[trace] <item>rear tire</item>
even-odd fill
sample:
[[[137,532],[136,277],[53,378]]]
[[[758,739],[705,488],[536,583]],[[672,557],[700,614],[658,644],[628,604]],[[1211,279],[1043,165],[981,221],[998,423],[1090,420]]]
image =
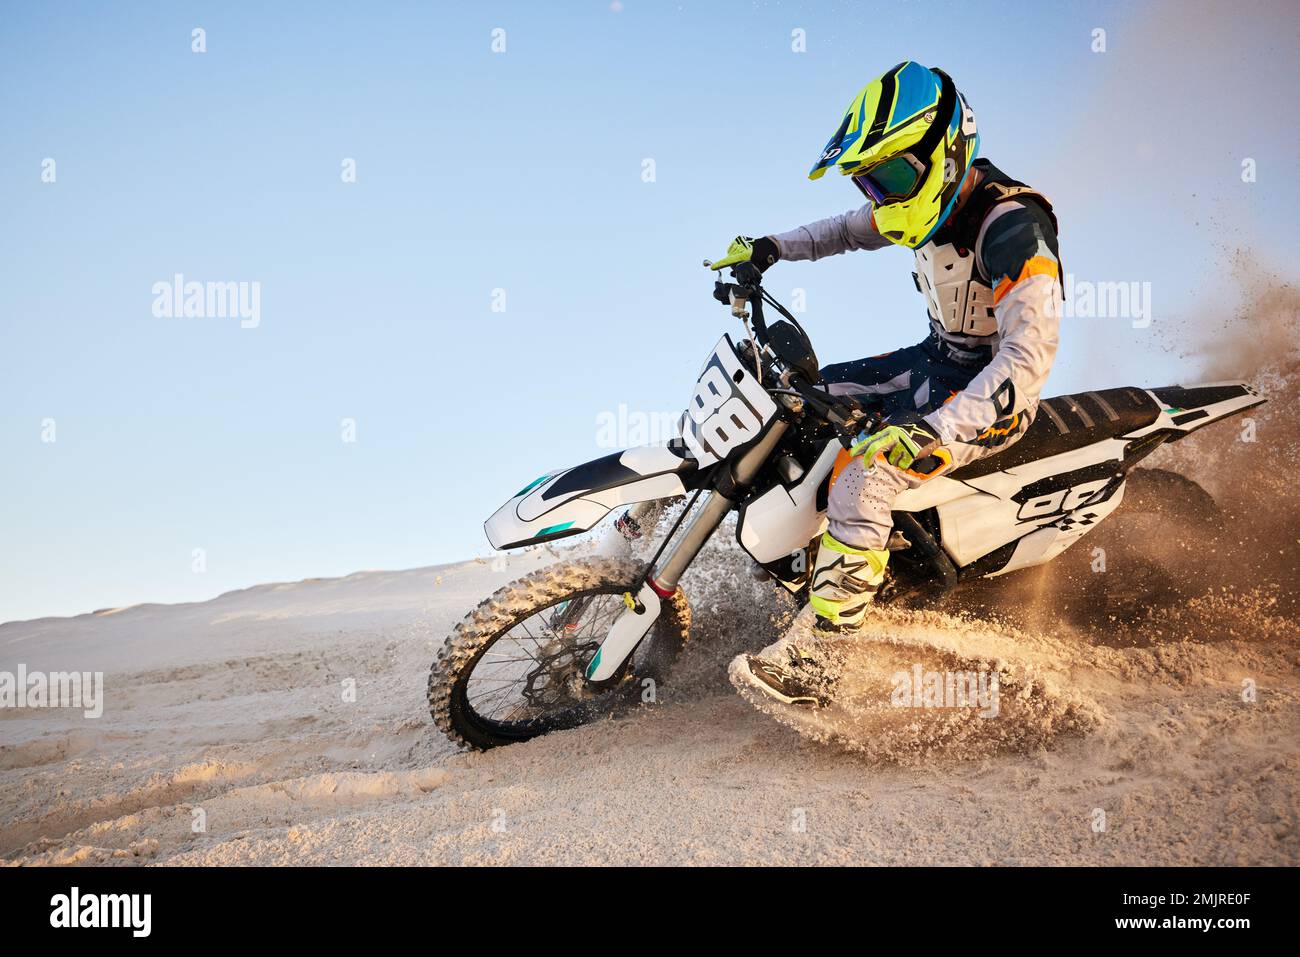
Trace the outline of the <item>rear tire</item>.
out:
[[[1111,525],[1104,526],[1085,541],[1103,547],[1110,573],[1098,575],[1087,561],[1092,553],[1087,547],[1075,560],[1075,576],[1081,596],[1074,609],[1074,620],[1095,632],[1105,644],[1146,645],[1158,631],[1145,628],[1145,623],[1162,609],[1173,607],[1199,593],[1204,588],[1204,568],[1198,556],[1214,550],[1212,542],[1223,526],[1223,513],[1211,495],[1195,481],[1175,471],[1158,468],[1134,468],[1127,477],[1124,498]]]
[[[574,727],[619,710],[638,700],[644,679],[664,681],[688,637],[690,614],[688,602],[680,589],[662,603],[659,618],[638,647],[614,685],[572,706],[518,720],[493,718],[477,711],[469,696],[469,686],[476,667],[495,643],[546,610],[580,598],[593,599],[637,590],[646,568],[632,559],[596,558],[563,562],[544,568],[502,587],[457,625],[432,665],[428,686],[429,708],[435,724],[454,742],[479,750],[526,740],[554,731]],[[578,639],[552,636],[549,647]],[[583,636],[595,640],[604,635]]]
[[[1158,468],[1134,468],[1126,478],[1124,499],[1120,508],[1128,512],[1141,512],[1194,523],[1219,522],[1223,513],[1212,496],[1196,482],[1177,472]]]

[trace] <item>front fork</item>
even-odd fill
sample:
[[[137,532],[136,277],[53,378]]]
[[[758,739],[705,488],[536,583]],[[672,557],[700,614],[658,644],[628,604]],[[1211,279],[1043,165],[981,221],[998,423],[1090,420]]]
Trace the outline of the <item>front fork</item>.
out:
[[[649,572],[636,595],[628,593],[624,596],[627,608],[615,621],[587,668],[585,676],[589,682],[598,685],[613,678],[656,621],[661,609],[661,601],[672,597],[676,593],[680,579],[726,516],[734,507],[741,491],[755,476],[770,456],[789,426],[785,419],[777,419],[762,438],[727,470],[722,471],[714,489],[704,496],[704,502],[678,537],[669,545]]]

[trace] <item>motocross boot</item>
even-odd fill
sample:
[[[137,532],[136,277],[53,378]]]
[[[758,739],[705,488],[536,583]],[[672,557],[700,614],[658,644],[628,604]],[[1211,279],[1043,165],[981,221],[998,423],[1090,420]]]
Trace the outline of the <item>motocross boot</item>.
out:
[[[818,618],[818,625],[821,630],[854,629],[862,623],[868,607],[884,579],[884,572],[889,556],[889,551],[857,549],[839,542],[827,532],[822,537],[810,583],[810,602]]]
[[[796,645],[787,645],[774,657],[769,649],[758,655],[746,655],[736,662],[739,672],[733,670],[733,674],[750,687],[768,697],[789,705],[811,708],[825,707],[829,703],[833,680],[818,659],[807,654]]]
[[[744,656],[738,677],[752,688],[782,703],[814,708],[826,706],[830,700],[835,678],[817,653],[819,646],[823,648],[834,642],[836,635],[856,629],[864,619],[867,608],[883,580],[888,551],[854,549],[839,542],[827,533],[822,538],[810,583],[810,602],[816,615],[813,640],[799,645],[781,641],[757,655]]]

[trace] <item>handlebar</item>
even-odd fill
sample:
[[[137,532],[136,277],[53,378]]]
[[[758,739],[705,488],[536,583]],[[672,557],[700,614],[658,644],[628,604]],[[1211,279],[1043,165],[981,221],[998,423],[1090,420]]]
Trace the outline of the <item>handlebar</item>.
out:
[[[727,283],[720,280],[715,282],[714,298],[723,303],[731,306],[733,316],[743,319],[749,318],[749,314],[745,312],[745,305],[753,304],[753,319],[760,343],[765,346],[771,345],[767,342],[767,327],[762,313],[763,291],[761,285],[761,273],[753,263],[741,263],[731,269],[733,277],[738,281],[734,283]]]
[[[811,341],[806,332],[794,316],[761,287],[762,272],[753,263],[745,262],[731,268],[735,282],[716,281],[713,296],[717,301],[731,306],[732,314],[738,318],[751,319],[756,343],[782,362],[786,369],[781,379],[789,388],[768,390],[776,395],[792,394],[812,408],[818,418],[831,424],[846,449],[870,418],[884,418],[878,413],[867,412],[852,396],[831,396],[827,390],[815,388],[821,379]],[[769,328],[763,312],[764,303],[771,304],[784,318]]]

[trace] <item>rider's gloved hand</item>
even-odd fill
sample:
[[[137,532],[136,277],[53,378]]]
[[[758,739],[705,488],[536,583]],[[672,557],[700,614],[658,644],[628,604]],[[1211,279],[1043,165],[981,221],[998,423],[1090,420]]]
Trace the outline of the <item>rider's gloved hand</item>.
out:
[[[776,242],[769,237],[754,238],[743,236],[737,236],[730,245],[725,256],[711,263],[709,268],[719,270],[746,262],[753,262],[762,272],[779,260],[780,256]]]
[[[926,457],[942,444],[942,440],[922,417],[912,412],[902,412],[893,414],[878,431],[870,434],[863,432],[859,434],[850,450],[852,456],[863,456],[868,465],[879,455],[883,454],[887,463],[899,469],[909,469],[915,461]]]

